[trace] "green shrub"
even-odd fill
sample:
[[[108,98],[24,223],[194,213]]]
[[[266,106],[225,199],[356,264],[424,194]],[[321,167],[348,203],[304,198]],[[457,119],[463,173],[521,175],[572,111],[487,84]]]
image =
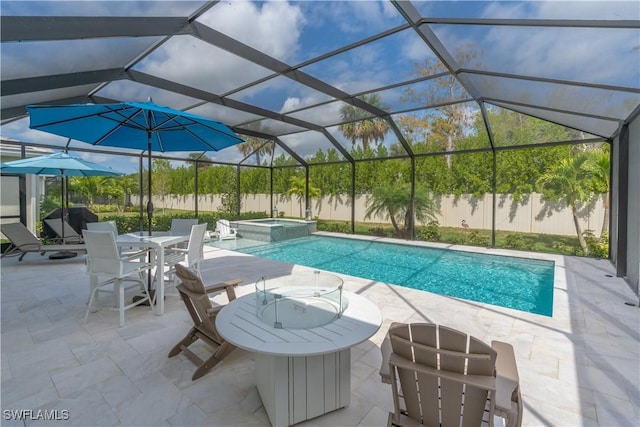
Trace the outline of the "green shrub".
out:
[[[438,221],[430,221],[426,226],[421,228],[417,230],[416,236],[418,240],[431,241],[441,241],[441,235],[439,229],[439,225]]]
[[[589,249],[589,255],[598,258],[608,258],[609,254],[608,233],[604,232],[599,239],[595,236],[592,230],[588,230],[583,233],[583,235],[585,238],[587,245]]]
[[[266,212],[247,212],[243,213],[238,217],[231,218],[227,215],[219,212],[205,212],[199,213],[198,217],[199,223],[207,223],[207,229],[211,231],[215,229],[216,224],[219,219],[224,218],[232,220],[237,220],[258,219],[267,218]],[[102,218],[102,221],[108,221],[112,220],[116,221],[119,232],[124,233],[134,232],[140,230],[140,215],[127,215],[117,214],[115,215],[107,215]],[[157,231],[165,231],[171,228],[172,219],[187,219],[195,217],[192,212],[182,212],[173,214],[165,215],[154,214],[152,221],[152,230]],[[147,217],[145,214],[143,220],[143,228],[146,229]]]
[[[490,244],[490,238],[476,230],[473,230],[469,235],[469,243],[473,244],[474,245],[488,247]]]
[[[523,239],[523,237],[517,234],[510,234],[505,237],[503,246],[506,248],[521,250],[526,250],[530,249],[530,245]]]
[[[504,246],[505,248],[514,249],[521,249],[524,245],[524,240],[521,235],[515,234],[508,234],[504,239]]]
[[[101,213],[110,213],[117,212],[118,210],[118,206],[114,204],[93,204],[90,210],[96,214]]]
[[[350,233],[351,231],[350,222],[334,222],[320,221],[316,224],[319,231],[337,232],[344,233]]]
[[[383,227],[371,227],[373,228],[369,228],[369,233],[372,235],[380,237],[385,237],[385,231]]]
[[[445,238],[442,239],[442,242],[453,244],[466,244],[466,237],[458,234],[454,234],[456,235],[450,235]]]

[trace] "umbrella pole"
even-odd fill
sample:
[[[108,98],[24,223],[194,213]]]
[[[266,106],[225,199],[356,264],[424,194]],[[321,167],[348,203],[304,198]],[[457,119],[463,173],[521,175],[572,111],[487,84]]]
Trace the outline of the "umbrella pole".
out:
[[[147,212],[148,220],[148,235],[151,236],[152,234],[152,227],[153,205],[151,198],[152,196],[152,190],[151,186],[152,182],[152,164],[151,147],[152,143],[151,138],[151,134],[152,133],[148,132],[148,199],[146,208]],[[147,280],[148,290],[151,296],[151,291],[152,279],[151,270],[148,270],[148,276]],[[164,274],[164,266],[159,266],[158,264],[157,269],[158,269],[157,274]],[[152,263],[152,255],[149,251],[149,262]],[[151,298],[155,298],[155,294],[154,296]]]
[[[67,189],[67,182],[66,178],[64,174],[64,170],[62,170],[62,178],[61,211],[61,227],[62,225],[61,232],[62,244],[65,244],[65,229],[64,225],[65,219],[65,215],[67,206],[65,206],[65,200],[67,199],[66,195]]]
[[[61,195],[61,232],[62,244],[65,245],[65,221],[66,213],[68,209],[68,203],[67,190],[68,186],[67,179],[68,177],[64,174],[65,170],[61,169],[62,186]],[[48,259],[64,259],[76,257],[78,254],[75,252],[64,251],[60,251],[50,255]]]

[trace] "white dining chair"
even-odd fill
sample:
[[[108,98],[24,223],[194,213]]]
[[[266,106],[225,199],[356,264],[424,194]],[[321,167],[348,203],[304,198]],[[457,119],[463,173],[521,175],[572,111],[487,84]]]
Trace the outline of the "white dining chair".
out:
[[[189,240],[186,248],[174,247],[165,252],[165,265],[168,269],[165,273],[167,276],[165,283],[170,282],[175,287],[176,283],[175,266],[179,264],[189,268],[194,268],[200,275],[200,262],[204,257],[204,240],[207,227],[207,222],[202,224],[192,225]]]
[[[125,324],[125,310],[132,308],[145,302],[153,309],[153,305],[146,284],[144,273],[152,268],[151,264],[141,260],[148,251],[144,250],[126,256],[120,255],[114,233],[110,231],[101,231],[83,230],[83,235],[87,250],[87,273],[90,277],[90,296],[84,322],[86,323],[89,313],[96,310],[95,304],[100,291],[106,291],[105,287],[115,295],[115,308],[111,307],[106,308],[119,311],[119,324],[122,328]],[[136,288],[143,292],[143,297],[134,299],[132,303],[125,305],[125,288],[129,289],[132,286],[125,286],[125,281],[133,281]]]
[[[87,230],[94,231],[109,231],[113,233],[115,238],[117,239],[119,233],[116,221],[111,220],[111,221],[92,222],[86,224]],[[121,255],[128,255],[134,253],[138,253],[138,249],[128,247],[118,246],[118,250]]]
[[[116,222],[112,220],[113,221],[90,222],[86,224],[87,230],[94,231],[111,231],[117,238],[118,230]]]
[[[173,218],[171,224],[170,234],[175,236],[180,235],[189,235],[191,231],[191,227],[198,224],[198,218],[187,219],[183,219]]]

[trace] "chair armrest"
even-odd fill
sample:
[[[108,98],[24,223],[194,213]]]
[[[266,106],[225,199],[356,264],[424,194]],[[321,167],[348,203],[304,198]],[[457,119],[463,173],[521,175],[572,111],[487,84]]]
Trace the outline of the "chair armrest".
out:
[[[492,341],[491,346],[495,349],[497,354],[496,359],[496,409],[501,410],[507,413],[512,412],[512,402],[519,402],[519,377],[513,347],[509,343],[498,341]]]
[[[391,384],[390,370],[389,361],[390,356],[392,352],[392,348],[389,336],[387,332],[380,348],[382,355],[382,360],[379,372],[379,374],[383,383]],[[395,326],[402,324],[398,322],[392,322],[388,329],[390,329]]]
[[[188,249],[186,248],[175,247],[171,247],[167,249],[167,251],[171,251],[178,252],[187,253],[188,251]]]
[[[122,260],[132,260],[148,254],[152,249],[148,248],[147,249],[143,249],[135,252],[133,253],[125,253],[127,254],[120,259]]]
[[[236,298],[235,292],[234,288],[243,281],[239,279],[233,279],[228,281],[220,283],[209,285],[205,287],[205,292],[208,294],[216,292],[223,290],[226,290],[229,301],[230,301]]]
[[[380,348],[382,355],[382,360],[381,365],[379,370],[379,374],[383,383],[391,384],[390,370],[389,361],[392,351],[391,344],[388,333],[384,339],[382,343]]]

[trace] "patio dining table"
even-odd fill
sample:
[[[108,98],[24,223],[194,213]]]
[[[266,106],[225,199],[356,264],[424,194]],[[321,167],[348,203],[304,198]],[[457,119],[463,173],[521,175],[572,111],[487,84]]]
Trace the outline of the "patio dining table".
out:
[[[156,271],[162,273],[164,268],[165,260],[165,250],[180,243],[188,242],[190,235],[172,235],[167,232],[153,232],[150,237],[147,232],[135,232],[125,234],[117,235],[116,242],[119,246],[141,248],[153,248]],[[156,303],[154,309],[155,315],[160,315],[164,314],[164,274],[157,274],[156,293]]]

